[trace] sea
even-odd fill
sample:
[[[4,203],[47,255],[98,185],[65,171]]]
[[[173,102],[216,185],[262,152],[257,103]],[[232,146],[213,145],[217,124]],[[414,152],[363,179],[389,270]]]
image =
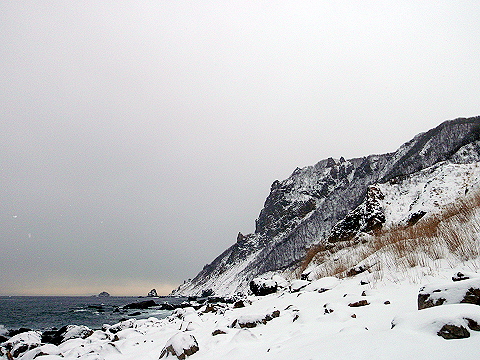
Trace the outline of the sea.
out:
[[[146,298],[112,296],[108,297],[56,296],[0,296],[0,331],[5,329],[12,330],[23,328],[42,331],[58,329],[66,325],[85,325],[95,330],[101,329],[104,324],[116,324],[122,320],[131,318],[142,319],[152,317],[163,318],[169,315],[171,311],[152,308],[145,310],[131,309],[127,310],[121,309],[124,305],[147,300]],[[186,299],[171,297],[161,297],[157,298],[147,298],[152,299],[158,304],[166,303],[175,304],[180,303]]]

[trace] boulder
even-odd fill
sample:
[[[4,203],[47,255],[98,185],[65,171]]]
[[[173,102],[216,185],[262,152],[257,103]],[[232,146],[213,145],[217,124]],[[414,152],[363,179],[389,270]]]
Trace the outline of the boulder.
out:
[[[441,285],[429,285],[421,288],[418,295],[418,308],[419,310],[431,307],[447,304],[469,303],[470,304],[480,305],[480,278],[474,278]]]
[[[194,336],[192,335],[181,332],[171,337],[167,342],[161,353],[160,358],[164,358],[170,356],[170,355],[175,356],[179,359],[183,360],[197,352],[199,349],[198,344]]]
[[[437,335],[442,337],[445,339],[461,339],[470,337],[470,333],[469,332],[464,326],[460,325],[448,324],[446,324],[442,326],[442,327],[437,333]]]
[[[277,292],[278,286],[277,282],[272,279],[258,278],[254,278],[250,283],[250,289],[254,295],[259,296],[263,296],[271,294]]]

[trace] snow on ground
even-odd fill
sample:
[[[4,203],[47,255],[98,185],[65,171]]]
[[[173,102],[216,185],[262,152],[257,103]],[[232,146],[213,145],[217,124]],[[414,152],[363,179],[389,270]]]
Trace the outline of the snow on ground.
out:
[[[470,337],[465,339],[446,340],[436,334],[444,323],[465,324],[465,317],[480,322],[480,306],[468,304],[450,304],[417,311],[417,298],[420,288],[431,283],[453,283],[450,277],[459,271],[469,271],[469,264],[465,263],[463,267],[441,269],[436,277],[426,276],[418,284],[409,279],[393,282],[387,280],[361,285],[361,280],[368,281],[371,274],[364,273],[348,279],[325,278],[315,281],[296,292],[284,292],[261,297],[250,297],[243,308],[216,305],[216,312],[196,311],[192,308],[178,309],[165,319],[131,320],[94,333],[86,339],[77,338],[66,341],[58,346],[47,345],[25,352],[22,359],[55,360],[81,359],[114,360],[158,360],[163,352],[169,358],[177,358],[165,350],[169,344],[177,351],[198,344],[198,351],[187,358],[194,360],[295,359],[349,359],[477,359],[480,340],[480,332],[470,330]],[[354,307],[350,305],[365,303],[369,305]]]

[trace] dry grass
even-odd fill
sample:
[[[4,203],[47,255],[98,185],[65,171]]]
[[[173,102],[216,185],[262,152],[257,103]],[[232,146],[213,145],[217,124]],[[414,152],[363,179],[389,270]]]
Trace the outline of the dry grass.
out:
[[[448,259],[450,263],[462,262],[478,258],[480,254],[479,236],[480,232],[480,190],[447,206],[438,214],[424,217],[414,225],[406,226],[398,226],[380,230],[369,236],[346,242],[338,242],[328,249],[322,245],[311,247],[299,270],[300,274],[312,264],[317,265],[315,277],[331,276],[345,277],[348,270],[362,263],[376,264],[369,269],[377,277],[389,268],[407,269],[419,266],[431,269],[432,263],[440,259]]]

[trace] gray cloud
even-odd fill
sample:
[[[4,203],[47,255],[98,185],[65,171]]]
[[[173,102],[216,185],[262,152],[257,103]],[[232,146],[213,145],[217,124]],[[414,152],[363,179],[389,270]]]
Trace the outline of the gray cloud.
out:
[[[297,166],[302,167],[329,156],[354,157],[393,151],[403,142],[449,118],[478,115],[480,33],[476,17],[480,9],[476,2],[421,4],[415,1],[370,3],[317,1],[285,2],[239,1],[235,2],[199,1],[88,1],[73,3],[57,1],[4,1],[0,6],[0,178],[3,184],[0,193],[1,293],[87,293],[113,289],[119,293],[136,293],[154,287],[166,289],[193,275],[234,241],[238,231],[251,232],[272,180],[286,178]]]

